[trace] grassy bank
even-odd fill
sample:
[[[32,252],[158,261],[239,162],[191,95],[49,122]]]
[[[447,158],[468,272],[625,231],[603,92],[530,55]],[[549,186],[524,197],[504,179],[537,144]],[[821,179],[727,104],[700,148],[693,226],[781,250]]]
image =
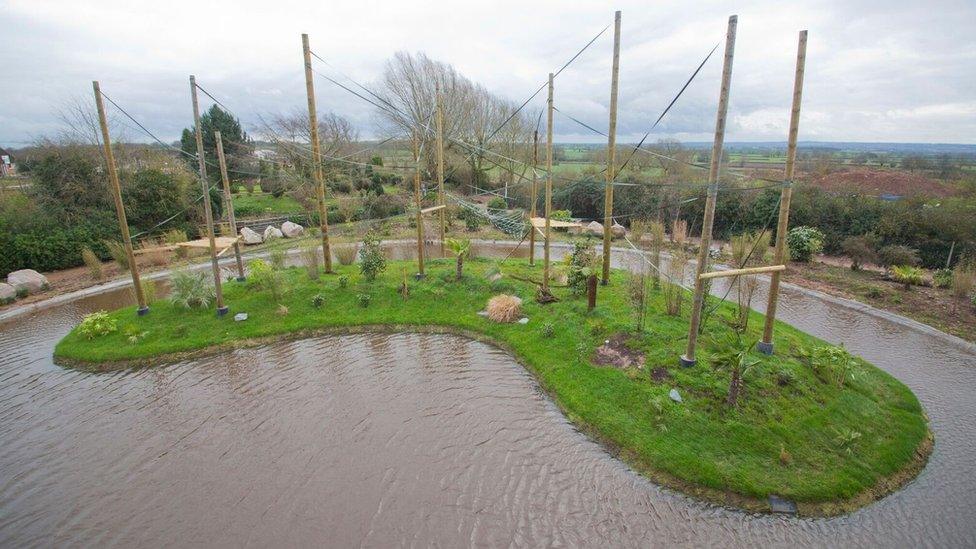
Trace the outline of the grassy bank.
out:
[[[709,499],[762,510],[768,495],[775,494],[797,501],[803,513],[831,514],[867,503],[911,477],[924,460],[928,432],[923,412],[911,391],[889,375],[860,360],[835,352],[845,364],[842,381],[830,376],[822,361],[812,361],[802,352],[820,348],[825,344],[786,325],[779,325],[775,358],[749,353],[758,363],[744,374],[744,387],[736,407],[726,403],[731,373],[712,359],[728,348],[730,306],[722,306],[707,325],[696,368],[677,367],[687,328],[687,301],[681,317],[665,316],[662,293],[650,291],[645,332],[634,334],[626,272],[614,271],[610,287],[601,288],[597,309],[587,314],[585,297],[573,297],[566,288],[555,288],[559,302],[543,306],[533,302],[534,287],[513,277],[540,277],[541,269],[516,259],[502,264],[503,277],[491,283],[487,275],[499,264],[489,260],[469,260],[462,281],[453,281],[453,260],[429,261],[427,279],[409,280],[410,296],[405,300],[396,290],[403,280],[403,271],[414,273],[415,263],[393,262],[375,282],[363,281],[356,266],[338,267],[348,284],[341,288],[339,275],[311,281],[303,268],[286,269],[285,313],[268,293],[233,282],[223,286],[231,313],[248,312],[247,322],[216,318],[212,310],[183,309],[165,300],[154,304],[150,315],[138,318],[131,307],[110,313],[119,325],[116,332],[89,340],[75,329],[58,344],[55,353],[61,362],[111,368],[113,361],[148,364],[164,359],[324,331],[344,331],[380,326],[421,330],[433,326],[442,331],[476,334],[509,350],[535,376],[573,423],[608,446],[631,465],[657,481]],[[477,314],[497,292],[520,295],[528,324],[496,324]],[[646,358],[644,368],[594,365],[596,348],[608,340],[623,341],[629,350]],[[757,340],[762,320],[755,314],[743,339]],[[676,404],[667,396],[675,387],[684,401]],[[319,308],[312,302],[316,294],[325,299]],[[362,295],[370,296],[368,306],[361,306]]]

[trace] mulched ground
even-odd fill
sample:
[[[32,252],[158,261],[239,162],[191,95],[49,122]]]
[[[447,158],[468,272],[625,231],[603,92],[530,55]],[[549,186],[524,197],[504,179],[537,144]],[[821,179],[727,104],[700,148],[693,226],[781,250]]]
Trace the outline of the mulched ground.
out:
[[[593,361],[595,364],[603,366],[610,366],[622,369],[634,368],[643,369],[645,362],[645,358],[642,353],[631,348],[627,344],[629,337],[625,334],[616,334],[595,350]]]

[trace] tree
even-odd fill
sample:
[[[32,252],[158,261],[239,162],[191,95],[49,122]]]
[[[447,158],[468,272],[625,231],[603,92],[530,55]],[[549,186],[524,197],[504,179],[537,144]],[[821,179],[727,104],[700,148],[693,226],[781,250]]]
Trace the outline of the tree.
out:
[[[214,105],[200,117],[205,162],[217,164],[215,131],[220,131],[229,175],[232,180],[240,178],[240,172],[247,172],[252,163],[248,160],[252,151],[252,146],[249,138],[238,120],[217,105]],[[198,170],[195,128],[192,126],[183,130],[180,142],[182,150],[192,156],[190,163],[194,170]],[[210,180],[216,182],[220,180],[220,171],[212,166],[208,166],[207,173]]]
[[[462,278],[464,258],[468,256],[470,252],[470,239],[456,239],[450,238],[446,240],[447,248],[456,256],[456,275],[455,279],[458,281]]]

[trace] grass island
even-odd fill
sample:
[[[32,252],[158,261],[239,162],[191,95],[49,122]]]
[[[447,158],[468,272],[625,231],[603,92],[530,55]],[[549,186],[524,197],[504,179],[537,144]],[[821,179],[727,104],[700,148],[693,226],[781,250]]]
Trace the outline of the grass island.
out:
[[[428,260],[425,279],[414,280],[415,262],[390,261],[374,281],[365,280],[358,265],[336,265],[336,273],[314,279],[299,266],[279,269],[281,291],[270,292],[249,282],[226,282],[223,290],[232,314],[217,319],[212,308],[186,308],[166,298],[153,303],[150,315],[139,317],[132,306],[106,314],[112,329],[92,338],[76,327],[55,347],[56,361],[67,366],[97,370],[150,365],[279,340],[320,334],[368,331],[423,331],[460,334],[494,344],[510,352],[535,378],[575,425],[653,481],[706,500],[752,510],[767,511],[772,494],[795,502],[801,515],[835,515],[860,507],[898,488],[922,470],[933,442],[921,404],[907,387],[880,369],[785,324],[776,325],[776,356],[764,356],[746,346],[741,353],[739,394],[734,404],[728,399],[733,366],[727,358],[736,332],[731,321],[734,305],[721,303],[704,329],[697,366],[682,369],[676,360],[685,345],[687,317],[666,315],[661,290],[651,287],[646,295],[646,328],[636,331],[627,272],[614,269],[609,286],[600,288],[597,308],[588,312],[586,296],[576,296],[566,287],[552,286],[558,302],[541,305],[534,300],[536,287],[529,279],[540,279],[542,268],[520,259],[505,260],[499,277],[497,260],[472,259],[464,263],[464,276],[456,281],[453,259]],[[478,314],[493,295],[519,295],[527,323],[498,323]],[[623,364],[601,364],[601,348],[615,345],[615,352],[635,358]],[[762,322],[754,311],[753,320],[737,338],[748,343],[758,340]],[[247,312],[248,321],[234,322],[236,312]],[[680,403],[668,396],[677,389]]]

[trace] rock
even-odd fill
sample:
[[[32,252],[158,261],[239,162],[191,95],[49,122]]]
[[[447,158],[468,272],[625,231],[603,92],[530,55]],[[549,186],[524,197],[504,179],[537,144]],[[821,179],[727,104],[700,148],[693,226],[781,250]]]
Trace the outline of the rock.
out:
[[[234,317],[234,321],[239,322],[247,320],[249,314],[245,313],[236,313]]]
[[[16,297],[16,289],[12,286],[8,284],[4,283],[0,283],[0,304],[8,303],[14,301]]]
[[[282,238],[283,234],[281,230],[269,224],[266,228],[263,234],[264,241],[267,241],[276,238]]]
[[[477,313],[478,315],[483,317],[487,317],[488,315],[487,311],[483,311],[485,310],[481,311],[478,311]]]
[[[669,397],[674,401],[678,403],[682,403],[682,398],[677,390],[677,389],[672,388],[669,393]]]
[[[582,229],[582,234],[602,235],[604,231],[604,226],[596,221],[592,221]]]
[[[529,318],[528,317],[524,317],[520,319],[519,318],[518,323],[524,325],[528,323],[529,322]]]
[[[246,245],[251,245],[260,244],[264,241],[262,235],[251,229],[247,227],[242,227],[240,230],[240,234],[243,240]]]
[[[615,222],[611,228],[611,233],[613,238],[623,238],[626,234],[626,229],[621,225]]]
[[[29,269],[24,269],[9,273],[7,277],[7,283],[12,286],[17,290],[25,289],[30,293],[35,293],[40,291],[48,286],[48,282],[46,278],[35,270]]]
[[[797,508],[795,503],[784,498],[774,495],[770,495],[768,498],[768,502],[770,506],[770,510],[774,513],[790,514],[793,515],[797,514]]]
[[[290,221],[285,221],[281,227],[281,231],[285,237],[290,238],[301,236],[304,232],[304,227],[298,224],[294,223]]]
[[[488,277],[488,281],[490,282],[494,282],[499,280],[503,278],[503,275],[500,273],[494,273]]]

